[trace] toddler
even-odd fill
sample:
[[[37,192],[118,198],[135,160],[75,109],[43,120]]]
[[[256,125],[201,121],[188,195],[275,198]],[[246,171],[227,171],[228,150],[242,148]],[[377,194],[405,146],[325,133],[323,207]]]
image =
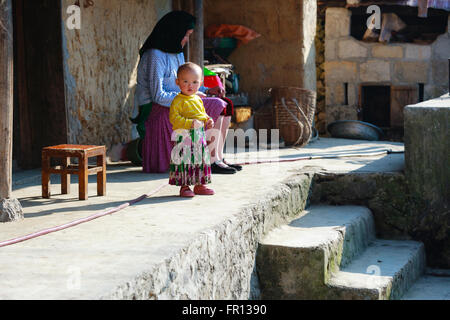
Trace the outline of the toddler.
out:
[[[205,129],[211,129],[214,125],[214,120],[207,115],[198,91],[202,83],[203,73],[201,67],[193,63],[188,62],[180,66],[178,70],[176,83],[182,91],[174,99],[171,105],[170,110],[169,118],[173,128],[172,142],[174,140],[174,147],[172,151],[171,158],[169,180],[169,184],[181,187],[180,192],[181,197],[193,198],[196,195],[214,195],[214,191],[205,186],[211,182],[211,173],[210,156],[206,140]],[[194,186],[193,192],[189,187]]]

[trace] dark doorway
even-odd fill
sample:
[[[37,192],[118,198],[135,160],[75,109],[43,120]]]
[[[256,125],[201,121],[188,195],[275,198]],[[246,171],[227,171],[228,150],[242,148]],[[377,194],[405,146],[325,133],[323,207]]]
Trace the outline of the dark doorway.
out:
[[[14,0],[13,5],[14,29],[14,101],[14,139],[13,158],[21,169],[29,169],[41,167],[41,147],[67,142],[67,133],[62,46],[62,31],[61,0]]]
[[[390,127],[390,109],[391,93],[390,86],[362,86],[361,99],[362,105],[363,121],[370,123],[382,128],[386,128]]]

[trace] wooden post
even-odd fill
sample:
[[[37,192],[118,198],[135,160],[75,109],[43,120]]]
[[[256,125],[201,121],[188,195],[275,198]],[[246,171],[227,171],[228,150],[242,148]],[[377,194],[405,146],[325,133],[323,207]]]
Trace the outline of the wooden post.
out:
[[[9,222],[23,219],[23,211],[20,202],[16,199],[11,199],[12,189],[12,151],[13,129],[13,63],[14,59],[13,52],[13,34],[12,11],[12,4],[11,0],[0,0],[0,222]]]
[[[12,16],[12,4],[11,0],[0,0],[0,200],[10,198],[12,190],[12,165],[13,111],[13,41]]]
[[[195,63],[199,65],[203,68],[204,64],[203,65],[204,57],[204,15],[203,10],[204,12],[203,0],[194,0],[194,15],[196,18],[196,24],[193,35],[191,37],[189,48],[190,53],[189,55],[190,61]]]

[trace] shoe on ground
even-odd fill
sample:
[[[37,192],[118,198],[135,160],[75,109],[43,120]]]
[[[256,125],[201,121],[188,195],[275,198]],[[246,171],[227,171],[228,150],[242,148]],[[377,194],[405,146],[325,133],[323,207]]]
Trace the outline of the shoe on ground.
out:
[[[180,197],[187,198],[191,198],[195,197],[195,193],[187,186],[182,186],[180,190]]]
[[[225,159],[222,159],[222,162],[228,166],[237,170],[237,171],[241,171],[242,170],[242,166],[235,164],[231,164],[225,161]]]
[[[236,169],[228,166],[221,166],[216,163],[212,163],[211,166],[211,170],[213,174],[234,174],[238,171]]]
[[[197,195],[213,195],[216,193],[211,189],[210,189],[203,185],[196,185],[194,188],[194,193]]]

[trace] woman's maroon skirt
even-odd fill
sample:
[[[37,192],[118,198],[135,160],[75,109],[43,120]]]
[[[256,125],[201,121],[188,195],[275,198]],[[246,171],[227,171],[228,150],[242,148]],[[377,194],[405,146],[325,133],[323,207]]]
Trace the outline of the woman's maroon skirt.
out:
[[[154,103],[152,105],[152,110],[145,124],[146,132],[142,150],[143,168],[143,172],[148,173],[160,173],[167,172],[169,168],[171,152],[173,146],[171,141],[172,131],[172,125],[169,120],[169,114],[170,108]],[[202,99],[207,113],[215,122],[227,106],[225,101],[219,98],[207,97]]]

